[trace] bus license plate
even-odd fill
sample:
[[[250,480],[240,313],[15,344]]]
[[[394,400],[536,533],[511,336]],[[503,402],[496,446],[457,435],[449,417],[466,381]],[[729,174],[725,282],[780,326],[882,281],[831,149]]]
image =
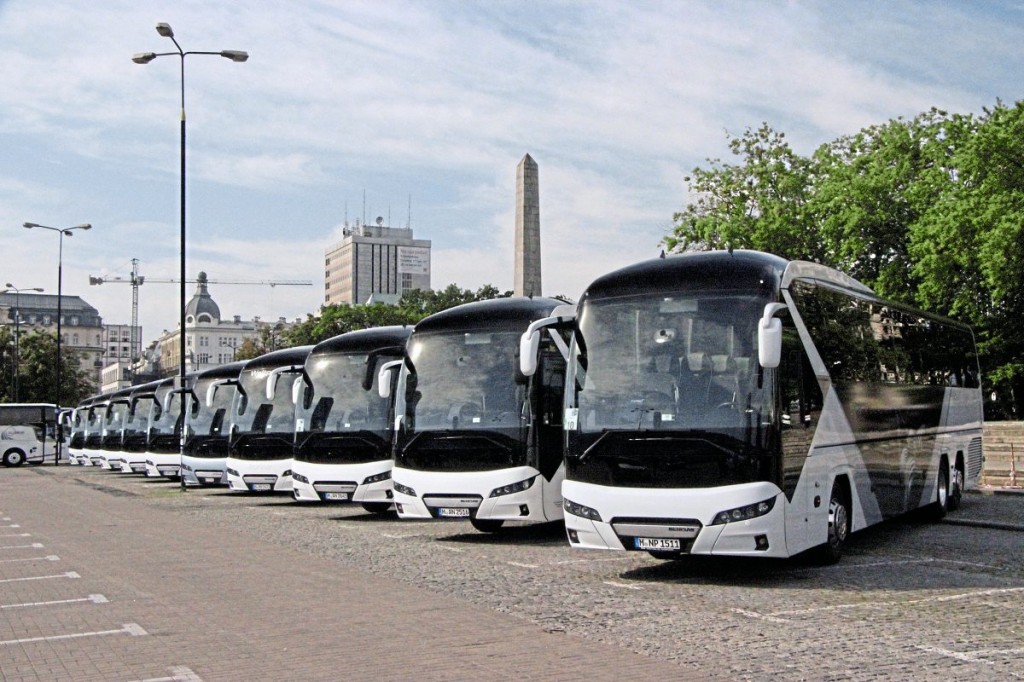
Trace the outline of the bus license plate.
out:
[[[324,492],[324,499],[328,501],[348,501],[348,493],[338,492]]]
[[[679,539],[659,538],[651,538],[635,537],[634,542],[635,548],[641,550],[681,550],[681,543]]]
[[[252,490],[256,492],[263,492],[271,490],[271,484],[265,483],[258,483],[252,485]]]
[[[438,517],[463,518],[468,518],[470,515],[470,508],[438,508]]]

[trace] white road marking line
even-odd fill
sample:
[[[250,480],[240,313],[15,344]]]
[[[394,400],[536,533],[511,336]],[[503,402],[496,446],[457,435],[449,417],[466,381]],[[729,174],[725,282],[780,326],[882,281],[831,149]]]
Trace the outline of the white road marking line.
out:
[[[62,574],[42,576],[32,577],[12,578],[0,580],[0,583],[7,583],[29,581],[43,580],[61,578],[77,579],[81,577],[77,572],[67,572]]]
[[[413,534],[397,534],[381,533],[382,537],[390,539],[403,539],[416,536]]]
[[[633,585],[611,581],[602,581],[607,585],[615,587],[628,589],[635,590],[642,590],[643,588],[637,585]]]
[[[14,534],[0,535],[0,538],[4,538],[27,537],[31,537],[31,533],[22,533],[18,534]]]
[[[12,559],[4,559],[0,560],[0,563],[12,563],[16,562],[39,561],[58,561],[59,557],[55,555],[50,555],[43,557],[35,557]]]
[[[758,612],[735,608],[731,608],[730,611],[737,614],[750,618],[752,618],[774,623],[785,623],[790,622],[786,619],[777,617],[772,615],[762,614]]]
[[[942,603],[980,597],[1019,592],[1024,591],[1024,587],[1015,587],[1013,588],[1000,588],[967,592],[949,595],[943,595],[921,599],[882,601],[873,601],[825,606],[807,609],[782,611],[774,612],[772,616],[783,616],[804,615],[828,611],[858,608],[867,608],[897,606],[928,603]]]
[[[929,653],[937,654],[965,662],[982,663],[990,665],[994,662],[978,658],[974,653],[968,652],[958,652],[936,647],[925,645],[915,645],[916,648]]]
[[[451,547],[444,545],[440,544],[436,546],[440,549],[457,553],[462,553],[465,551],[460,548]]]
[[[137,680],[131,682],[202,682],[201,678],[189,668],[185,666],[178,666],[170,669],[172,674],[170,677],[150,678],[143,680]]]
[[[6,546],[0,546],[0,550],[9,549],[17,549],[32,548],[39,549],[45,546],[41,543],[33,543],[28,545]]]
[[[512,561],[505,562],[509,565],[522,568],[534,569],[539,567],[538,565],[534,564],[523,563]]]
[[[94,594],[84,598],[81,598],[53,601],[0,605],[0,609],[6,609],[67,604],[75,603],[88,602],[96,604],[108,603],[109,601],[103,594]]]
[[[124,624],[120,629],[61,635],[43,636],[37,637],[0,641],[0,646],[30,643],[48,641],[53,641],[91,637],[104,636],[120,634],[128,634],[132,636],[143,636],[148,634],[142,627],[134,623]]]
[[[11,524],[4,527],[13,528],[20,528],[20,525],[18,524]]]

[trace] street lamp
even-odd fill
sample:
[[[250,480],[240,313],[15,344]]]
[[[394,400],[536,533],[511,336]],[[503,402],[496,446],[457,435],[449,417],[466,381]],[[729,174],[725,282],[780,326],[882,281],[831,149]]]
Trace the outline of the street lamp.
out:
[[[156,53],[152,52],[137,53],[132,57],[132,61],[138,64],[146,64],[161,56],[180,56],[180,90],[181,108],[180,131],[180,326],[179,353],[179,390],[184,391],[186,384],[186,344],[185,340],[186,296],[186,126],[185,103],[185,57],[189,55],[217,55],[239,63],[247,61],[248,57],[247,52],[236,50],[208,51],[184,51],[174,36],[174,32],[168,23],[160,22],[155,27],[159,35],[171,39],[177,52]],[[180,437],[181,454],[184,455],[185,439],[184,420]],[[184,478],[182,474],[181,479],[181,488],[185,489]]]
[[[57,232],[59,236],[58,275],[57,312],[57,338],[56,389],[55,403],[59,408],[62,403],[63,388],[62,379],[62,358],[61,354],[62,340],[61,328],[62,322],[62,251],[63,237],[73,237],[73,230],[88,230],[92,228],[91,224],[82,224],[66,228],[60,228],[42,225],[36,223],[26,222],[22,226],[27,229],[39,228]]]
[[[20,353],[20,292],[25,291],[43,292],[45,290],[39,287],[27,288],[18,288],[7,282],[6,287],[1,293],[15,292],[15,335],[14,358],[14,371],[12,375],[12,388],[13,402],[20,402],[19,393]]]

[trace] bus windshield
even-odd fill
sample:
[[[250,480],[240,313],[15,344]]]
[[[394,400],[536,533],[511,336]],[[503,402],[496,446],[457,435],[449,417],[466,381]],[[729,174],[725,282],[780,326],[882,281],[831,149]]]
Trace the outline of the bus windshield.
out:
[[[292,385],[297,373],[287,372],[280,375],[276,383],[273,399],[268,401],[266,395],[268,377],[272,374],[269,369],[255,369],[242,372],[239,377],[239,388],[235,397],[235,415],[233,425],[238,426],[238,433],[279,434],[286,434],[289,441],[293,440],[294,430],[295,407],[292,401]]]
[[[418,469],[462,471],[494,469],[525,464],[526,406],[526,386],[516,382],[515,365],[520,331],[479,331],[413,336],[408,347],[407,368],[402,374],[396,397],[396,414],[403,420],[396,446],[396,463]],[[444,445],[435,437],[420,438],[431,432],[444,440]]]
[[[175,434],[177,430],[181,406],[181,393],[169,386],[158,389],[150,408],[148,427],[151,436]],[[168,401],[167,394],[171,394]],[[165,400],[167,409],[165,410]]]
[[[306,366],[309,377],[316,390],[308,406],[304,400],[297,408],[297,418],[302,420],[304,430],[311,432],[384,431],[389,427],[388,418],[389,401],[380,397],[377,388],[377,369],[380,363],[398,359],[398,357],[374,356],[364,352],[356,353],[324,355],[315,359]]]
[[[211,379],[198,380],[193,390],[192,407],[188,417],[188,427],[190,435],[207,436],[220,436],[224,428],[225,417],[230,409],[236,391],[234,384],[225,384],[223,379]],[[209,389],[216,382],[221,382],[216,386],[210,406],[206,404],[206,399]]]
[[[610,475],[620,484],[699,487],[770,479],[772,466],[763,460],[766,428],[772,418],[770,376],[760,370],[757,358],[757,322],[767,300],[760,296],[700,291],[678,296],[653,294],[589,301],[581,307],[566,386],[567,428],[576,434],[568,442],[577,480],[589,465],[607,470],[591,472],[593,479],[606,482]]]
[[[489,429],[499,427],[518,427],[525,394],[523,386],[515,383],[514,361],[520,335],[514,332],[472,332],[468,333],[426,335],[413,339],[407,352],[412,371],[407,372],[405,390],[399,392],[398,414],[405,414],[407,426],[420,430],[455,429]]]

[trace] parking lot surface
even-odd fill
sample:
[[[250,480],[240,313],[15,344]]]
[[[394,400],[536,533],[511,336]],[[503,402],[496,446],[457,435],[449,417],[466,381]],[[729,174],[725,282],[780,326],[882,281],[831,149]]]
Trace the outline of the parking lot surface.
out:
[[[909,516],[854,535],[847,555],[840,564],[822,568],[797,559],[783,561],[698,558],[664,562],[639,553],[588,552],[569,548],[560,524],[509,527],[497,534],[480,534],[465,522],[404,522],[391,515],[371,516],[358,507],[298,504],[286,496],[248,496],[215,489],[179,491],[176,483],[63,465],[0,471],[0,674],[3,680],[468,679],[616,680],[638,678],[680,679],[897,680],[934,678],[992,680],[1024,677],[1024,495],[966,495],[962,509],[936,525]]]

